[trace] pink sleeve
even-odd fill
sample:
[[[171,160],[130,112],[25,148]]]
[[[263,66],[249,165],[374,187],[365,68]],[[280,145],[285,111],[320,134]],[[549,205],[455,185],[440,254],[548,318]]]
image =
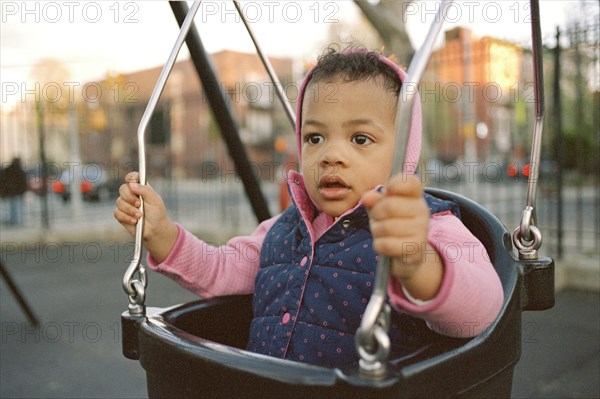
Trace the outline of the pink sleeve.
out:
[[[429,225],[428,241],[440,255],[444,263],[444,275],[442,284],[436,297],[422,305],[415,304],[406,297],[399,282],[395,278],[390,278],[388,292],[391,304],[397,309],[425,320],[431,329],[442,334],[455,337],[470,337],[478,335],[494,321],[498,314],[503,302],[503,288],[496,272],[482,243],[463,225],[461,221],[449,212],[432,215]]]
[[[213,246],[199,239],[178,224],[179,236],[173,248],[167,258],[158,265],[152,257],[148,255],[148,266],[153,270],[168,276],[184,288],[204,298],[216,296],[254,293],[255,277],[259,269],[260,251],[267,232],[279,216],[276,216],[261,223],[251,235],[234,237],[222,246]]]

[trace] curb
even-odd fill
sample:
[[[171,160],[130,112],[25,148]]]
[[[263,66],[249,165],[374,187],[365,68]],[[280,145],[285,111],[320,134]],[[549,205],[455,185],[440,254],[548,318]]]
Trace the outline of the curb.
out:
[[[100,242],[126,242],[132,240],[129,235],[121,226],[97,225],[81,225],[76,227],[67,229],[30,229],[19,231],[13,231],[2,234],[2,243],[13,243],[21,247],[75,242],[81,243]]]

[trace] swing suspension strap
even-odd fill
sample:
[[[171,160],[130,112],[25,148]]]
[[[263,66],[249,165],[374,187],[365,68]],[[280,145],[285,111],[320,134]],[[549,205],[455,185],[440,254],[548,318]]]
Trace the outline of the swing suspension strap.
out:
[[[526,205],[522,212],[520,224],[513,233],[513,242],[518,251],[520,260],[538,260],[538,250],[542,243],[542,232],[535,226],[536,218],[536,201],[540,167],[541,146],[544,118],[544,99],[542,49],[541,31],[539,9],[539,0],[531,0],[531,16],[532,46],[535,94],[535,106],[536,116],[533,129],[533,135],[530,159],[530,173],[528,177],[528,187]]]
[[[355,337],[355,344],[360,357],[359,363],[361,374],[368,378],[381,378],[385,377],[387,359],[390,351],[390,340],[388,334],[391,310],[386,298],[391,259],[384,256],[378,262],[373,292],[367,306],[360,326]],[[407,73],[408,77],[403,83],[399,96],[396,125],[396,138],[392,171],[393,176],[406,169],[404,162],[408,144],[413,106],[419,83],[427,65],[437,37],[441,29],[452,0],[443,0],[438,9],[435,19],[431,26],[425,41],[413,58]]]
[[[195,15],[200,6],[201,0],[196,0],[190,8],[190,10],[182,26],[176,41],[157,81],[139,125],[137,134],[139,157],[139,183],[143,185],[147,185],[145,147],[145,135],[150,121],[177,58],[177,56],[191,26]],[[141,316],[145,315],[145,290],[147,286],[147,277],[145,267],[141,264],[142,252],[142,246],[144,223],[144,201],[141,197],[140,211],[143,216],[137,222],[135,234],[134,254],[133,259],[125,273],[122,282],[124,291],[128,294],[130,303],[129,308],[129,313],[133,316]]]
[[[293,129],[295,126],[296,117],[288,98],[281,83],[278,79],[273,67],[260,46],[256,38],[248,21],[245,16],[238,0],[233,0],[234,4],[256,49],[257,53],[261,60],[271,80],[275,87],[277,95],[284,108],[287,116],[291,123]]]

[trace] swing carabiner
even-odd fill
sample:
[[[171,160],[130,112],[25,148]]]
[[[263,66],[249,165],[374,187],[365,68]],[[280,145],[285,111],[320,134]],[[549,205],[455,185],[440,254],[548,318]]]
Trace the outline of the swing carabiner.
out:
[[[513,240],[515,247],[517,247],[519,254],[519,258],[523,260],[534,260],[538,259],[538,255],[537,251],[540,247],[542,243],[542,235],[540,230],[533,223],[534,219],[533,216],[534,208],[527,206],[522,212],[521,225],[515,229],[513,236]]]
[[[145,315],[145,309],[146,283],[136,279],[131,282],[131,287],[135,293],[129,296],[130,305],[129,306],[129,311],[131,315]],[[145,276],[145,273],[142,275]]]

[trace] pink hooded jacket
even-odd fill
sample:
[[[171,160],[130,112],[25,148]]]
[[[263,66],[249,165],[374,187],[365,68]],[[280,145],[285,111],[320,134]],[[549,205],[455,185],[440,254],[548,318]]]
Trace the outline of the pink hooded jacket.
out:
[[[441,334],[458,337],[476,336],[494,321],[502,305],[503,293],[500,281],[482,244],[464,226],[451,212],[432,215],[429,222],[428,241],[440,255],[444,263],[444,275],[442,284],[435,298],[425,302],[409,298],[396,279],[391,278],[388,287],[390,302],[397,310],[425,320],[430,328]],[[179,235],[170,255],[159,265],[149,255],[148,264],[150,268],[170,277],[183,287],[203,297],[253,293],[255,280],[259,267],[260,251],[267,232],[278,219],[278,215],[261,223],[254,232],[247,236],[234,237],[222,246],[215,247],[199,239],[179,225]],[[414,173],[419,159],[421,143],[421,103],[417,98],[412,111],[410,131],[404,165],[405,172]],[[296,135],[299,156],[301,160],[301,134],[302,96],[315,70],[314,66],[307,74],[300,88],[297,108]],[[332,225],[333,219],[322,212],[312,222],[311,228],[315,241]],[[406,78],[405,72],[385,56],[379,56],[379,60],[396,72],[403,82]],[[289,184],[294,198],[309,197],[293,192],[299,190],[306,192],[304,185]],[[296,171],[291,171],[288,176],[288,182],[303,181]]]

